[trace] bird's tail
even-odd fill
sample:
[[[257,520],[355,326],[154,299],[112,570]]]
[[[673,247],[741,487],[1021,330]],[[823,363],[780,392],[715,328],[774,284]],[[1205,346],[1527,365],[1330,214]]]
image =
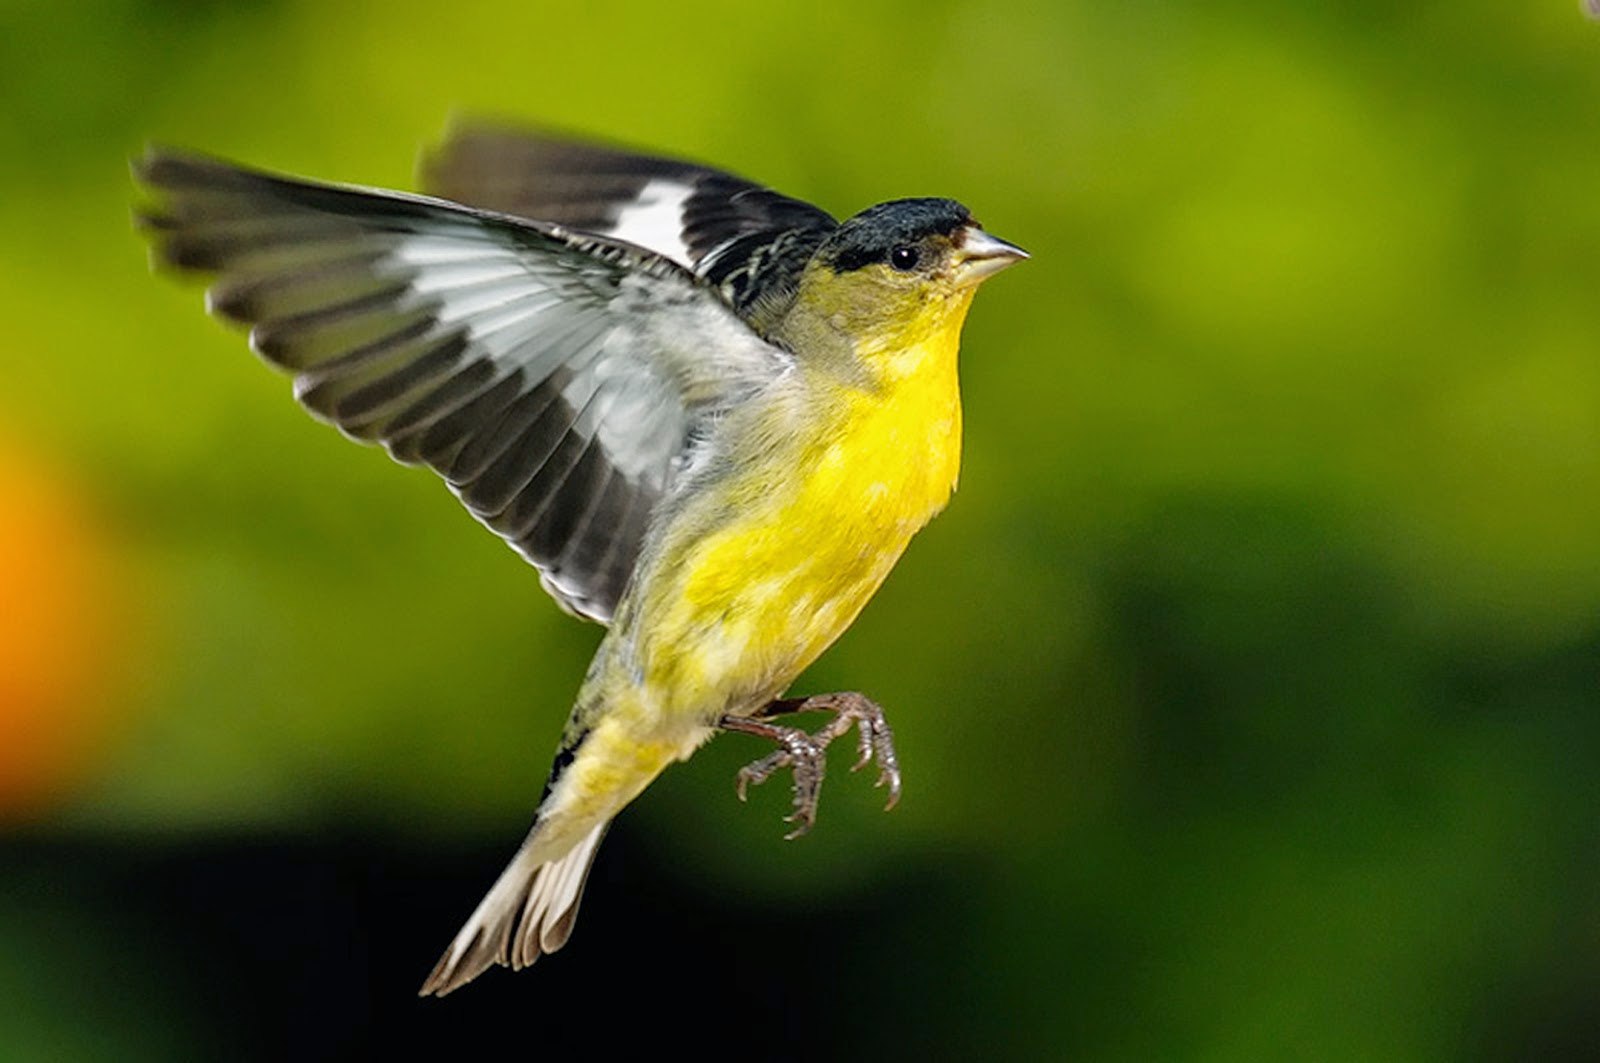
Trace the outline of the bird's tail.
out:
[[[533,963],[541,954],[555,951],[565,944],[572,930],[589,870],[610,821],[603,819],[562,853],[546,823],[536,824],[526,841],[452,942],[421,989],[420,995],[446,995],[498,963],[519,970]]]

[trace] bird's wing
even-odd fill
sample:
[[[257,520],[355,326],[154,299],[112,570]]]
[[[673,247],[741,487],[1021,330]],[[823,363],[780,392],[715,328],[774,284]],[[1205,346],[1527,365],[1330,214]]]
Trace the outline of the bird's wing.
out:
[[[709,283],[745,317],[759,294],[770,296],[789,288],[819,242],[838,226],[836,220],[819,208],[731,174],[690,162],[641,154],[516,127],[476,124],[453,128],[442,145],[422,159],[422,186],[429,192],[452,201],[604,235],[645,247],[690,269]]]
[[[684,268],[632,245],[422,197],[284,179],[209,159],[152,149],[134,168],[155,201],[142,218],[160,264],[211,274],[208,309],[251,328],[251,344],[267,361],[293,374],[295,396],[310,411],[360,441],[382,443],[399,462],[425,464],[440,474],[470,511],[539,568],[544,586],[570,611],[607,623],[629,577],[647,524],[708,418],[785,372],[788,356],[758,338],[700,281]]]

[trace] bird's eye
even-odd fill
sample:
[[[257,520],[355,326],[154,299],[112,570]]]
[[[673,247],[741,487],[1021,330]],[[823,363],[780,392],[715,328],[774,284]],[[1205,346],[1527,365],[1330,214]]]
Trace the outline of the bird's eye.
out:
[[[920,261],[920,255],[917,247],[910,245],[900,245],[893,248],[890,253],[889,260],[894,269],[905,272],[915,269]]]

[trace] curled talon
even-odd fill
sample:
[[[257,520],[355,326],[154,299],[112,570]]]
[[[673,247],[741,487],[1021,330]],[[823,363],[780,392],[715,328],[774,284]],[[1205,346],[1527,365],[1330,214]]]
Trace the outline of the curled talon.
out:
[[[749,784],[760,785],[782,768],[791,766],[795,755],[785,747],[740,769],[736,778],[736,791],[740,801],[746,801]]]
[[[875,735],[864,722],[858,729],[858,758],[851,768],[851,772],[856,772],[864,767],[874,759],[876,748]]]
[[[885,806],[885,811],[892,810],[897,804],[901,794],[901,780],[899,772],[897,768],[885,770],[874,785],[877,787],[888,786],[888,796]]]
[[[770,775],[770,771],[759,770],[759,762],[741,768],[736,777],[736,792],[739,800],[744,803],[748,798],[748,788],[750,784],[761,785]]]
[[[888,786],[890,791],[885,810],[892,809],[898,802],[901,787],[897,756],[893,743],[893,734],[880,706],[858,693],[843,693],[808,699],[798,703],[797,707],[835,712],[835,718],[818,733],[825,742],[843,734],[854,725],[857,729],[860,758],[851,771],[858,770],[872,760],[878,763],[881,772],[875,786]]]
[[[880,706],[861,694],[850,692],[771,702],[758,716],[724,716],[718,723],[724,729],[764,737],[778,743],[779,749],[739,770],[736,779],[736,793],[742,802],[747,799],[749,785],[760,785],[783,767],[793,771],[793,810],[784,820],[797,826],[784,837],[791,840],[808,832],[814,826],[821,784],[825,773],[825,751],[830,743],[855,728],[859,757],[850,770],[857,771],[874,761],[880,768],[875,787],[888,787],[887,811],[899,803],[901,779],[892,733]],[[834,717],[812,735],[796,728],[764,723],[763,717],[803,711],[831,712]]]
[[[780,748],[768,755],[741,768],[736,777],[736,792],[741,801],[746,800],[749,786],[762,784],[780,769],[789,768],[793,774],[793,808],[786,821],[798,825],[785,838],[793,839],[808,832],[814,824],[816,807],[825,770],[825,745],[800,729],[773,725],[750,719],[729,717],[722,721],[723,728],[767,737],[778,743]]]

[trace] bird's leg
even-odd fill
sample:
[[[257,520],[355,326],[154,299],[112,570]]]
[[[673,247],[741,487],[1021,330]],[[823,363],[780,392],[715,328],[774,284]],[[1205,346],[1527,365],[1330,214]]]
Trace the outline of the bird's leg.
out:
[[[739,797],[744,801],[750,783],[759,785],[785,766],[794,772],[794,810],[786,820],[797,825],[787,837],[791,839],[807,833],[814,823],[821,783],[825,773],[825,751],[829,743],[857,727],[859,758],[852,772],[875,760],[881,772],[875,785],[888,787],[889,795],[885,810],[895,807],[900,794],[901,778],[891,730],[880,706],[858,692],[840,692],[809,697],[774,700],[748,716],[725,715],[718,723],[722,729],[765,737],[778,743],[781,748],[740,770],[736,784]],[[834,717],[814,733],[764,722],[771,717],[806,711],[830,712]]]

